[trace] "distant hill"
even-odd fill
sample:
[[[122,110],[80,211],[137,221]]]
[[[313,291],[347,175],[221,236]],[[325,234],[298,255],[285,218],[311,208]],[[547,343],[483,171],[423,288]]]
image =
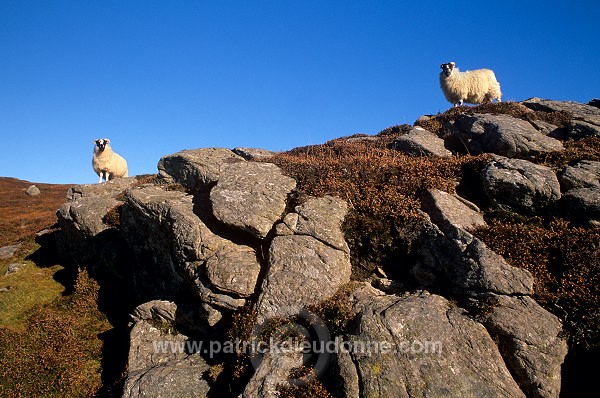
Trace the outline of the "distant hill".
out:
[[[66,193],[71,184],[53,184],[35,183],[8,177],[0,177],[0,247],[16,242],[21,239],[53,225],[56,221],[56,211],[66,199]],[[40,190],[40,195],[27,195],[25,191],[32,185],[36,185]]]

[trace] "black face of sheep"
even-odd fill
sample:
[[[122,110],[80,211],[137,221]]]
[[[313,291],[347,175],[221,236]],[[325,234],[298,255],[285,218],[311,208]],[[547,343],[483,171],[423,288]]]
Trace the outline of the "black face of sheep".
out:
[[[455,63],[453,62],[449,62],[451,63],[447,63],[443,64],[440,66],[445,76],[448,77],[451,75],[453,70],[455,66]]]
[[[98,139],[94,141],[95,145],[99,148],[100,151],[104,151],[104,150],[106,146],[110,141],[107,139]]]

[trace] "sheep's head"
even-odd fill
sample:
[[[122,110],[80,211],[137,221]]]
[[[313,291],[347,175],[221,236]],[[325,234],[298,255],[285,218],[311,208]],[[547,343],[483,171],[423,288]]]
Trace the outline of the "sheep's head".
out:
[[[451,62],[443,64],[440,66],[445,76],[448,77],[451,75],[455,67],[455,63],[454,62]]]
[[[93,141],[97,148],[101,151],[103,151],[109,143],[111,141],[108,139],[95,139],[97,140]]]

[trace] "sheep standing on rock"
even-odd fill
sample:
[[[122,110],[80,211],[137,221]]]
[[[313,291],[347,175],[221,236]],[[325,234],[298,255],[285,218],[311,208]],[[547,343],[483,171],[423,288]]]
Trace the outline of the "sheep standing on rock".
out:
[[[117,178],[128,177],[128,167],[125,159],[113,151],[109,144],[110,140],[108,139],[98,139],[93,141],[95,145],[93,158],[92,161],[93,170],[100,176],[99,183],[101,183],[103,179],[107,181]]]
[[[455,66],[455,62],[450,62],[441,65],[442,72],[440,74],[440,85],[447,100],[455,106],[460,106],[465,102],[473,104],[478,104],[494,100],[501,102],[501,96],[500,85],[496,79],[494,72],[488,69],[480,69],[471,71],[461,72]]]

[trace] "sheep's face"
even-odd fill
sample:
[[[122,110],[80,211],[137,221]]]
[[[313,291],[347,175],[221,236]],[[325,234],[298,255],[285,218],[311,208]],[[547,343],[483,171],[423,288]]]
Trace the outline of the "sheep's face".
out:
[[[455,63],[453,62],[449,62],[451,63],[446,63],[441,65],[441,68],[445,76],[447,77],[451,76],[452,73],[455,67]]]
[[[111,140],[105,139],[98,139],[94,141],[94,143],[99,150],[99,151],[103,151],[106,147],[110,141]]]

